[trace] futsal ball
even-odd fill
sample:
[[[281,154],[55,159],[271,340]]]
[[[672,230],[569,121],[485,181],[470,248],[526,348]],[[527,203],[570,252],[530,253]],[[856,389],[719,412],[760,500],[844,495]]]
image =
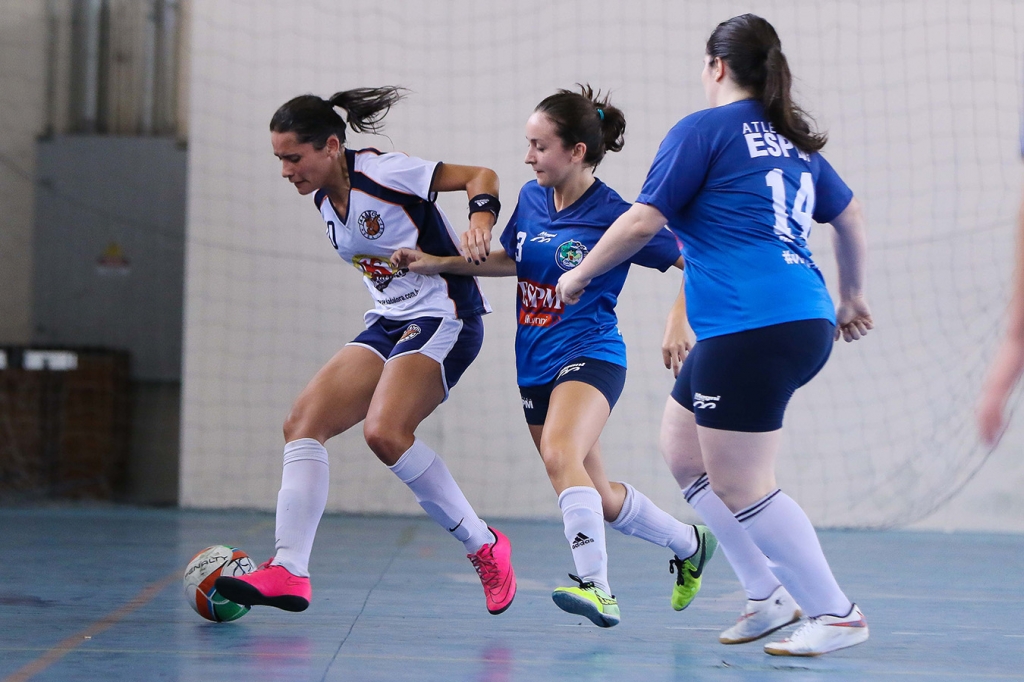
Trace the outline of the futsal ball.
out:
[[[203,618],[216,622],[226,622],[236,620],[244,615],[250,610],[250,606],[238,604],[226,599],[217,592],[214,583],[219,576],[235,577],[255,571],[255,565],[246,553],[239,549],[221,545],[206,548],[193,557],[185,569],[183,580],[185,597],[190,606]]]

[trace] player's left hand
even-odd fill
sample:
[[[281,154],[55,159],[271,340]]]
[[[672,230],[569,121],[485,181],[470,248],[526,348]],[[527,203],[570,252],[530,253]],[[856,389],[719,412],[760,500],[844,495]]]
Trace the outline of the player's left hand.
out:
[[[556,286],[556,294],[563,303],[570,305],[578,303],[581,297],[591,280],[579,278],[576,270],[570,270],[560,277]]]
[[[873,319],[868,305],[863,296],[857,296],[842,301],[836,311],[836,322],[835,341],[839,340],[840,336],[847,342],[858,340],[867,334],[869,330],[873,329]]]
[[[669,325],[666,329],[662,345],[663,360],[665,367],[671,369],[674,377],[678,377],[681,366],[696,342],[694,333],[688,324],[683,325]]]
[[[492,234],[490,227],[472,226],[462,234],[460,238],[461,246],[461,251],[467,262],[472,262],[478,265],[482,262],[486,260],[490,252],[490,246]]]

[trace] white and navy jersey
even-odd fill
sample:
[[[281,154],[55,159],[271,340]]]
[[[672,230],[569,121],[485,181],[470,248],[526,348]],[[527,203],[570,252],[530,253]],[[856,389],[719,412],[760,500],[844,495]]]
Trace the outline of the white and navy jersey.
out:
[[[340,217],[322,189],[315,194],[314,200],[327,226],[327,235],[338,254],[360,271],[376,305],[363,316],[367,328],[380,318],[404,320],[420,317],[465,318],[491,312],[475,277],[458,275],[423,275],[393,267],[389,257],[399,248],[417,248],[426,253],[439,256],[459,256],[458,238],[446,217],[434,202],[436,195],[430,188],[433,178],[441,164],[397,153],[383,153],[374,149],[344,150],[351,187],[347,215]]]

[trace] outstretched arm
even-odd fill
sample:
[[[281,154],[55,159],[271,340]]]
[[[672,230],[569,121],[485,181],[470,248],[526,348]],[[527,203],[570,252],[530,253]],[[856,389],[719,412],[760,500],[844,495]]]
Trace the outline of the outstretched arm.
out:
[[[469,199],[482,195],[489,195],[498,198],[499,182],[497,174],[493,170],[484,167],[447,164],[442,164],[431,185],[431,191],[442,192],[465,190]],[[470,226],[461,236],[462,251],[467,261],[481,262],[486,260],[490,252],[491,231],[497,219],[497,214],[486,210],[471,213],[469,217]]]
[[[557,294],[564,303],[573,304],[578,302],[584,289],[594,277],[601,275],[638,252],[668,221],[658,209],[646,204],[636,203],[615,220],[592,250],[577,267],[562,275],[556,287]]]
[[[673,375],[677,377],[681,367],[688,354],[695,344],[695,335],[689,324],[686,312],[685,279],[681,283],[679,293],[668,315],[662,347],[664,365],[673,371]],[[682,269],[682,256],[675,266]]]
[[[992,447],[997,444],[1005,427],[1005,405],[1016,384],[1024,371],[1024,198],[1022,200],[1017,219],[1016,253],[1012,294],[1006,316],[1006,329],[983,386],[977,409],[977,421],[981,439]]]
[[[436,256],[412,249],[404,248],[397,250],[390,258],[393,268],[406,268],[413,272],[426,275],[441,274],[449,274],[491,277],[514,276],[516,272],[516,262],[503,250],[497,251],[488,259],[479,263],[471,262],[460,256]]]
[[[864,286],[866,271],[866,239],[863,214],[859,201],[854,197],[848,205],[831,223],[835,229],[833,239],[838,268],[840,301],[836,311],[837,324],[835,340],[841,336],[848,342],[858,340],[873,328],[873,320],[864,293]]]

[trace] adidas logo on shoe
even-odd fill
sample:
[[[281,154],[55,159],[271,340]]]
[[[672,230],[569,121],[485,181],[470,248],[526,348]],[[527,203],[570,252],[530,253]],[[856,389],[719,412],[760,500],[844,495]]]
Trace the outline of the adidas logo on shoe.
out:
[[[594,539],[587,536],[580,531],[574,539],[570,547],[574,550],[579,548],[587,544],[594,542]]]

